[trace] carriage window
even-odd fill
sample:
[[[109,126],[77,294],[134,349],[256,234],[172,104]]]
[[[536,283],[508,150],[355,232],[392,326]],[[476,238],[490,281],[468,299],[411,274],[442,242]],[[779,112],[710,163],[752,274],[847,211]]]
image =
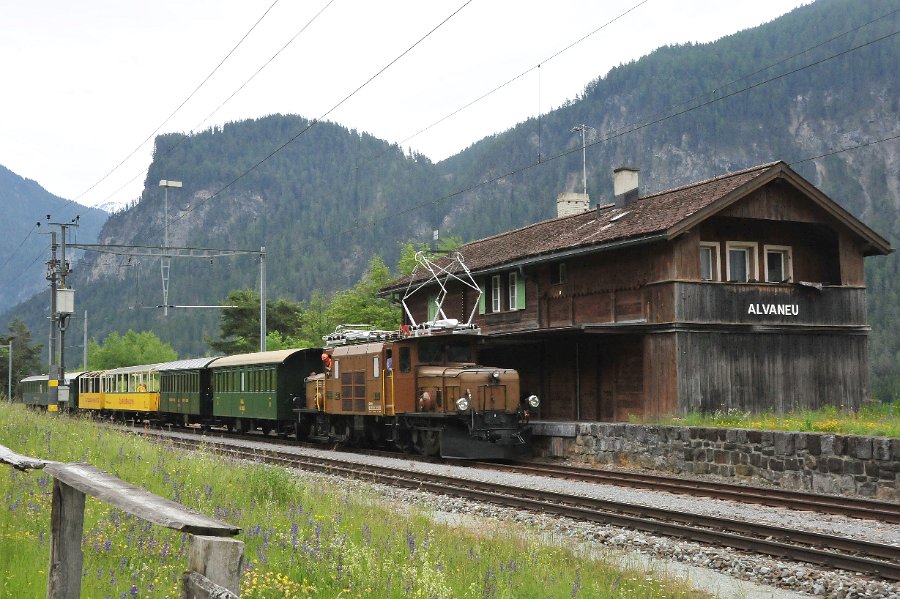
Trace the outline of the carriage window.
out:
[[[373,375],[376,379],[380,377],[380,357],[377,355],[373,357]]]

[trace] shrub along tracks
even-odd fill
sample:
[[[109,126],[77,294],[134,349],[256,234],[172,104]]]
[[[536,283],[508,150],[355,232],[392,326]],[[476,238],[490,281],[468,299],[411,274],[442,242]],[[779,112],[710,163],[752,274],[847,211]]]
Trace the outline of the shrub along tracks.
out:
[[[900,581],[900,548],[891,545],[783,527],[636,504],[458,477],[411,471],[402,465],[393,466],[351,463],[337,455],[327,458],[302,455],[288,447],[253,445],[218,437],[177,434],[170,436],[153,430],[174,445],[189,448],[202,446],[243,459],[265,462],[393,486],[419,490],[591,522],[613,525],[655,534],[688,540],[876,576],[889,580]]]

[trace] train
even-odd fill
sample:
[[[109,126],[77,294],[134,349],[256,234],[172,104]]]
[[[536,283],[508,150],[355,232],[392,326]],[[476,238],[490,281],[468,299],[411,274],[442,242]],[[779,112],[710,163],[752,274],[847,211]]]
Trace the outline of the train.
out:
[[[340,327],[324,339],[323,347],[287,349],[66,374],[68,394],[60,394],[60,410],[93,413],[101,417],[187,427],[223,427],[236,432],[259,431],[266,435],[293,436],[299,441],[319,441],[361,447],[385,447],[425,455],[464,459],[514,459],[530,452],[530,418],[541,403],[537,396],[522,393],[517,371],[477,364],[477,329],[454,322],[436,322],[387,332],[360,325]],[[48,409],[47,375],[23,378],[23,403]]]

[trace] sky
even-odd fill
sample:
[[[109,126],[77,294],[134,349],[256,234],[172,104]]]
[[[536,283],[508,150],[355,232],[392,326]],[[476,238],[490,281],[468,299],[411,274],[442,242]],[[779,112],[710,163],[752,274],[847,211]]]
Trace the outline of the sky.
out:
[[[439,161],[490,135],[577,98],[590,81],[665,44],[704,43],[772,20],[809,0],[600,0],[439,0],[189,0],[46,0],[36,1],[0,0],[0,164],[59,196],[87,205],[126,204],[141,194],[156,134],[200,132],[216,125],[278,113],[328,120],[389,141]],[[511,83],[467,108],[458,110],[512,79]]]

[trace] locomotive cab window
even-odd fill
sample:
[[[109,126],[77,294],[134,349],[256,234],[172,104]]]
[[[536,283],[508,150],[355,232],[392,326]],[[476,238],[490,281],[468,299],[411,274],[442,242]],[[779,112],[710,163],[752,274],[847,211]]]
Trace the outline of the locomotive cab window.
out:
[[[447,361],[451,363],[456,363],[460,362],[465,363],[475,363],[473,347],[470,343],[451,343],[447,345]]]
[[[399,370],[403,373],[407,373],[411,372],[411,355],[409,346],[399,347]]]
[[[442,360],[442,349],[440,341],[434,341],[430,342],[423,342],[418,345],[418,358],[420,363],[439,364]]]

